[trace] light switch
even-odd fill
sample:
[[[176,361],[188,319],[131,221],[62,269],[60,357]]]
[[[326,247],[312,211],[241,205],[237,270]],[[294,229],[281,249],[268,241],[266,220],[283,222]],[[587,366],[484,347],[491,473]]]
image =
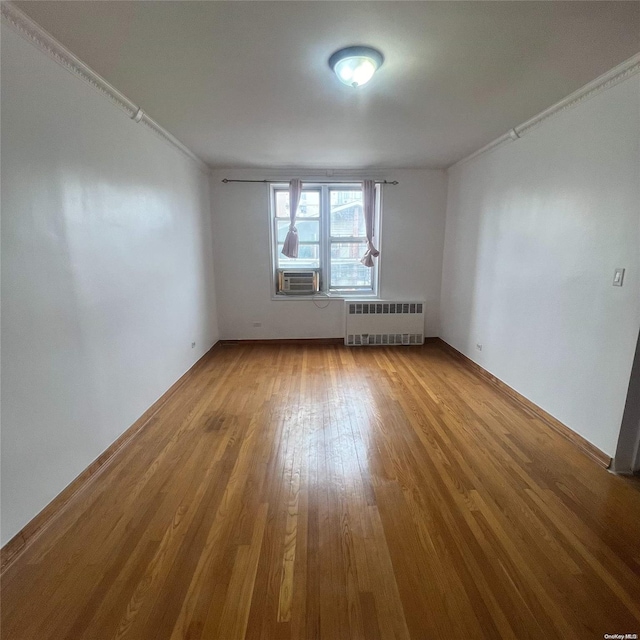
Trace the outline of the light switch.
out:
[[[623,282],[625,270],[624,268],[616,268],[614,274],[613,282],[613,286],[619,286],[619,287],[623,286]]]

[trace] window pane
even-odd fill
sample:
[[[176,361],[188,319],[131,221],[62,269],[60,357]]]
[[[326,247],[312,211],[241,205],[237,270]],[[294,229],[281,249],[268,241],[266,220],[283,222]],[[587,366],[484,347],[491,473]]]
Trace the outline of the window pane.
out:
[[[281,268],[317,268],[320,266],[319,255],[319,244],[304,245],[300,244],[299,246],[297,259],[286,258],[282,253],[283,243],[279,243],[277,249],[278,266]]]
[[[332,189],[330,192],[330,235],[334,237],[366,237],[366,231],[363,211],[362,190],[338,190]]]
[[[319,217],[320,213],[320,193],[316,190],[310,190],[301,192],[300,202],[297,213],[297,217]],[[275,195],[276,201],[276,217],[289,218],[290,214],[289,207],[289,191],[278,190]]]
[[[331,243],[331,288],[366,287],[372,287],[372,275],[373,269],[364,266],[360,261],[366,250],[366,244],[362,243]]]
[[[300,243],[301,242],[319,242],[319,221],[315,220],[296,220],[296,226]],[[277,221],[277,230],[278,228],[277,238],[278,242],[282,243],[285,241],[289,228],[289,221]]]

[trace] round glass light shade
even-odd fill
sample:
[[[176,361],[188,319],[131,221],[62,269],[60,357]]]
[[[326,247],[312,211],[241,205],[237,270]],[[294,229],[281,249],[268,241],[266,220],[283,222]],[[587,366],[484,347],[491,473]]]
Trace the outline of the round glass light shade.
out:
[[[383,55],[378,51],[368,47],[349,47],[336,52],[329,58],[329,66],[333,69],[340,81],[349,86],[356,87],[364,85],[371,79],[375,72],[381,65],[383,61]]]

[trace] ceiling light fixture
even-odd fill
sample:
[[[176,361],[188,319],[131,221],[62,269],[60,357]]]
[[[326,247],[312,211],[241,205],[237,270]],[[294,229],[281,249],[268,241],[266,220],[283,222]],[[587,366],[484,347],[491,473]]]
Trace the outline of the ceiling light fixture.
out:
[[[330,67],[334,71],[341,82],[348,86],[357,87],[364,85],[371,79],[377,69],[383,64],[384,58],[382,54],[377,50],[369,47],[361,46],[353,46],[341,49],[332,54],[328,62]]]

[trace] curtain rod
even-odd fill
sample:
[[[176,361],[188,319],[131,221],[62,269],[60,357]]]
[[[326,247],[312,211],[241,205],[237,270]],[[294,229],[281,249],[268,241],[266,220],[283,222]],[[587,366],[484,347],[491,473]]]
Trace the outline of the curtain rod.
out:
[[[262,183],[266,184],[273,183],[279,183],[286,182],[286,180],[258,180],[236,179],[222,179],[222,183]],[[327,180],[319,181],[308,181],[303,179],[302,182],[308,184],[323,184],[327,183],[334,184],[354,184],[360,182],[359,180],[339,181],[331,180],[329,177]],[[375,184],[381,184],[398,185],[399,181],[376,180]]]

